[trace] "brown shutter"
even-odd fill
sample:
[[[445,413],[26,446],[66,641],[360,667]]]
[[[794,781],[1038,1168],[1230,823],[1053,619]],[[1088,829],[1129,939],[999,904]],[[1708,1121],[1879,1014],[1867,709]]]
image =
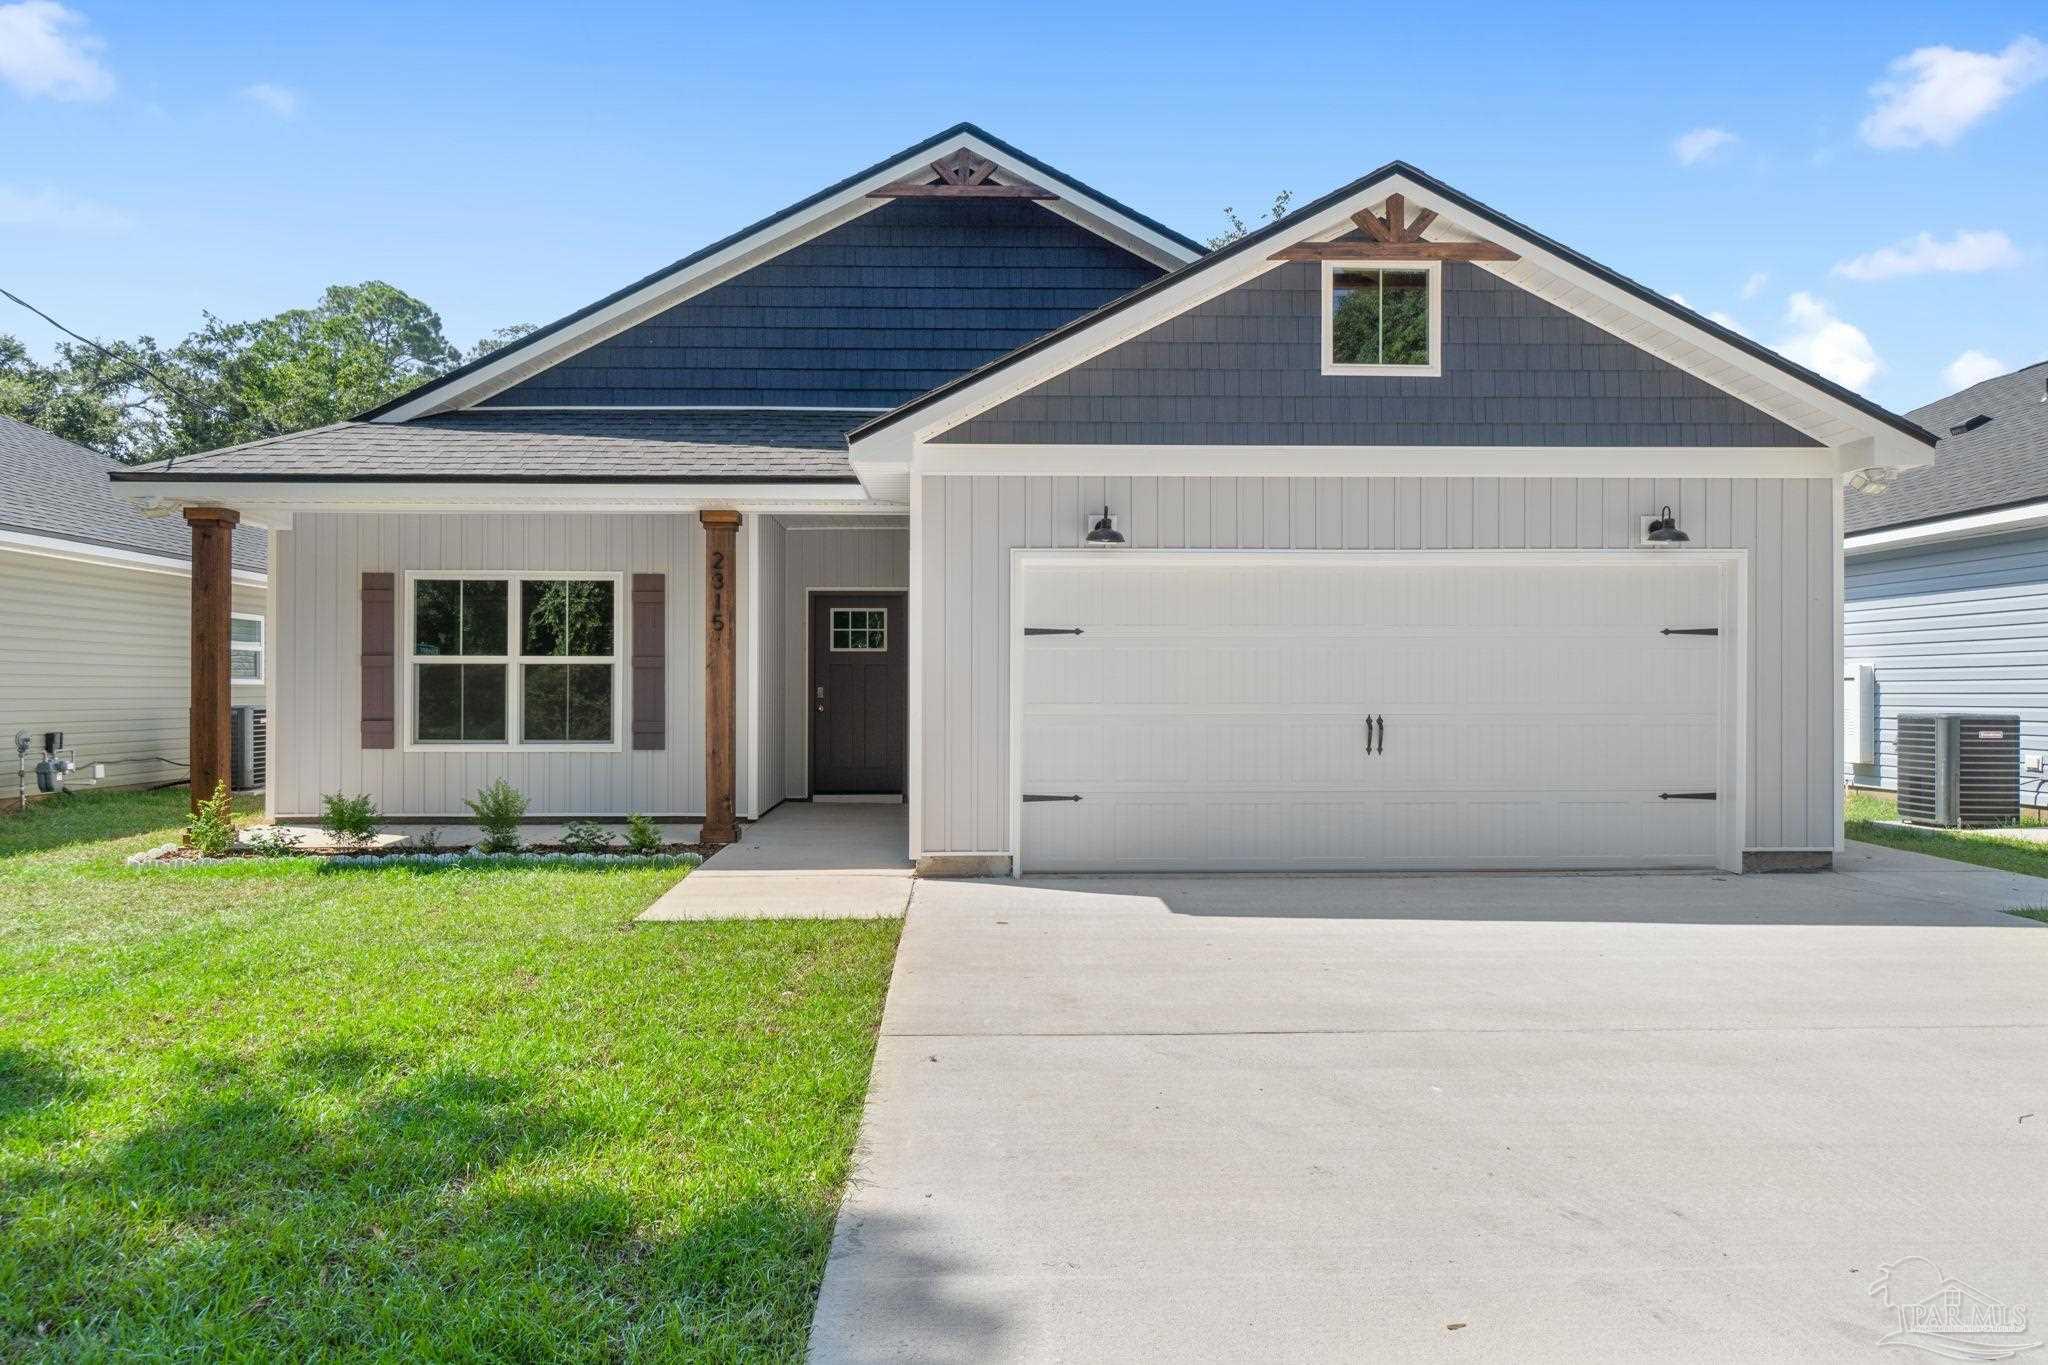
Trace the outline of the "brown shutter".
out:
[[[666,670],[665,576],[661,574],[633,574],[631,580],[632,681],[631,695],[632,745],[633,750],[665,750]]]
[[[361,700],[360,741],[363,749],[390,749],[395,747],[395,575],[389,572],[365,573],[361,577],[361,650],[360,654]]]

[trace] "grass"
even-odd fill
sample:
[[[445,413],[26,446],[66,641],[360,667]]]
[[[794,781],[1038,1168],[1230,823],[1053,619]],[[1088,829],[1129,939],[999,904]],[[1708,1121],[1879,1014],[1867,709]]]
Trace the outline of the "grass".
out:
[[[427,1358],[439,1360],[798,1359],[801,1353],[856,1129],[897,934],[894,921],[632,925],[632,916],[680,876],[678,869],[323,869],[311,858],[175,869],[128,869],[122,856],[174,836],[185,794],[79,794],[0,820],[0,1358],[64,1360]]]
[[[1853,839],[2026,875],[2048,878],[2048,844],[1989,833],[1923,828],[1904,829],[1876,823],[1897,820],[1897,800],[1892,794],[1852,790],[1845,795],[1845,834]]]

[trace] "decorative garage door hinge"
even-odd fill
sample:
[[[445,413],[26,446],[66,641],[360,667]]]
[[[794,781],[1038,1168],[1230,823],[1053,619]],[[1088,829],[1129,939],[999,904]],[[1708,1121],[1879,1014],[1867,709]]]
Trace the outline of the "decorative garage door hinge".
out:
[[[1080,636],[1085,632],[1080,628],[1055,628],[1033,627],[1026,626],[1023,632],[1026,636],[1066,635]]]
[[[1687,800],[1710,801],[1718,799],[1718,793],[1711,791],[1703,792],[1665,792],[1659,793],[1659,800]]]
[[[1666,636],[1678,635],[1701,636],[1718,636],[1720,632],[1717,627],[1705,627],[1703,628],[1664,628],[1660,633]]]
[[[1078,794],[1038,794],[1026,793],[1022,795],[1022,801],[1027,803],[1042,802],[1080,802],[1083,798]]]

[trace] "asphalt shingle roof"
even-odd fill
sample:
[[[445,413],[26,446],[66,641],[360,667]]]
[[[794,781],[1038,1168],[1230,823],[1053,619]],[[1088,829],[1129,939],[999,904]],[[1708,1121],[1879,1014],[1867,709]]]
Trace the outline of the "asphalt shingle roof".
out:
[[[854,482],[844,435],[873,413],[860,411],[497,411],[481,409],[393,423],[349,421],[120,472],[120,480],[207,479],[262,481],[347,480],[417,482]]]
[[[147,517],[120,496],[107,475],[124,467],[102,455],[10,417],[0,416],[0,527],[99,546],[189,560],[191,541],[188,525],[178,516]],[[266,541],[261,529],[236,529],[232,561],[238,569],[265,572]]]
[[[1973,385],[1911,412],[1908,417],[1941,437],[1934,465],[1899,471],[1883,494],[1872,496],[1849,490],[1845,502],[1845,527],[1852,534],[2048,499],[2048,401],[2048,361]],[[1982,414],[1992,419],[1971,430],[1951,435],[1951,430]]]

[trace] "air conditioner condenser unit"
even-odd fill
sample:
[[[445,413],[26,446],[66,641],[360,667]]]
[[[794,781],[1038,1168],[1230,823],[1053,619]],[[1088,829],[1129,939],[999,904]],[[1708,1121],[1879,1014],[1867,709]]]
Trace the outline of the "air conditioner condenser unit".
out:
[[[1902,712],[1897,721],[1898,802],[1900,819],[1912,823],[1955,828],[2004,828],[2019,824],[2020,718],[2013,714]]]

